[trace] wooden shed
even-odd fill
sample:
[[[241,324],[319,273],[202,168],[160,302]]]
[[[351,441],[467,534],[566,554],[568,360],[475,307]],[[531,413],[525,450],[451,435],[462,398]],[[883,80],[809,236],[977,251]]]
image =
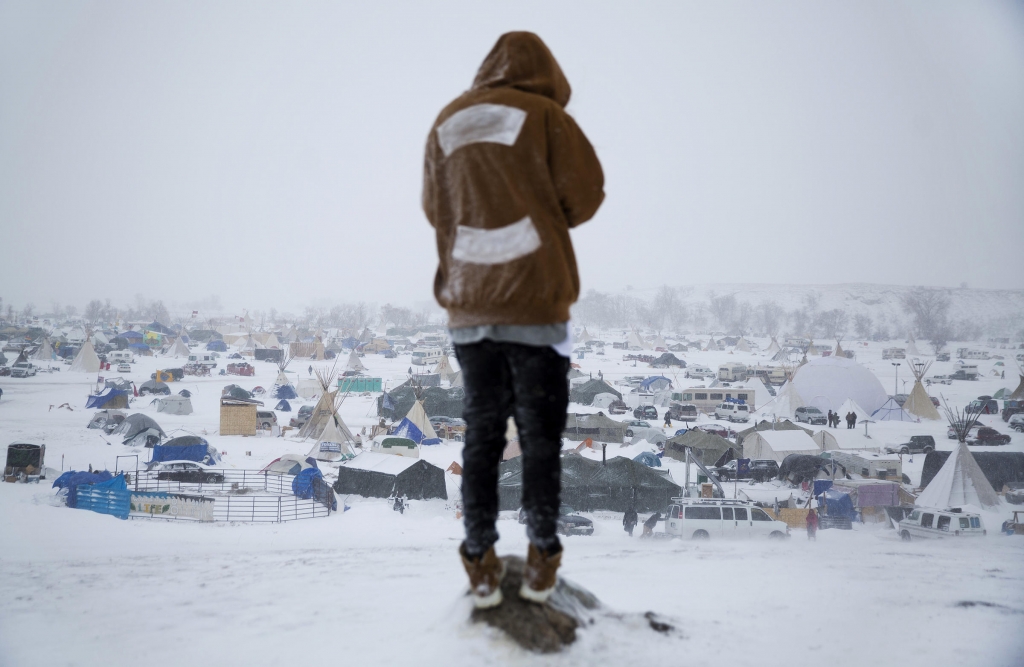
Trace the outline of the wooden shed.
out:
[[[229,397],[223,397],[220,404],[220,435],[232,435],[255,436],[257,428],[257,406],[262,403]]]

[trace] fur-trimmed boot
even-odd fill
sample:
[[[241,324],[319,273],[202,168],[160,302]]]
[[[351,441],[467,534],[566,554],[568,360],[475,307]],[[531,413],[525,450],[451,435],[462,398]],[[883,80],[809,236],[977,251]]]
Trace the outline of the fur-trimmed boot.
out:
[[[552,553],[542,552],[531,543],[528,550],[528,555],[523,575],[523,581],[519,593],[520,597],[531,602],[542,603],[546,602],[554,590],[557,580],[557,571],[560,565],[562,550]]]
[[[471,559],[467,557],[465,549],[465,542],[459,548],[460,555],[470,581],[470,591],[476,608],[483,609],[494,607],[501,604],[503,598],[500,585],[505,573],[505,565],[497,556],[493,545],[482,556]]]

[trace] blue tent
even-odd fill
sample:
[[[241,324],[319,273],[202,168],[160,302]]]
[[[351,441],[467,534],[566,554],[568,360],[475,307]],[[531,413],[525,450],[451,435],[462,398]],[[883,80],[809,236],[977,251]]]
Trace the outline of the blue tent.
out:
[[[87,409],[96,408],[102,409],[110,403],[115,403],[112,407],[123,407],[127,405],[127,399],[120,405],[116,405],[122,402],[114,400],[118,397],[125,397],[129,394],[125,391],[110,388],[106,388],[104,391],[96,395],[89,395],[86,406]]]
[[[212,340],[206,344],[206,349],[210,351],[226,352],[228,348],[226,343],[222,340]]]
[[[286,412],[291,412],[291,407],[287,400],[281,399],[274,409],[279,411]]]
[[[441,440],[438,438],[427,439],[419,428],[407,418],[403,418],[396,428],[392,435],[396,437],[400,437],[409,439],[421,445],[431,445],[440,444]]]
[[[644,464],[649,467],[661,467],[662,463],[658,456],[651,452],[642,452],[632,459],[633,461]]]
[[[213,465],[220,463],[220,456],[217,450],[204,439],[197,436],[183,436],[169,440],[163,445],[154,445],[151,462],[170,461],[193,461]]]
[[[670,387],[673,385],[670,379],[664,376],[652,376],[643,380],[640,385],[640,389],[643,391],[649,391],[652,384],[660,381],[664,381]]]
[[[292,385],[288,384],[289,385],[275,385],[273,392],[273,397],[280,399],[293,399],[298,398],[297,393]]]

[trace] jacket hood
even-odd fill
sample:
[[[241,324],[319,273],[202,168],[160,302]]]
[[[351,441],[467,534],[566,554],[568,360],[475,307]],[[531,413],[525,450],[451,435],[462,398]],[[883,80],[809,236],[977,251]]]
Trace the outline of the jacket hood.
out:
[[[536,34],[528,32],[510,32],[501,36],[480,67],[473,83],[472,89],[508,87],[548,97],[564,107],[568,104],[571,94],[571,88],[556,60],[546,45]]]

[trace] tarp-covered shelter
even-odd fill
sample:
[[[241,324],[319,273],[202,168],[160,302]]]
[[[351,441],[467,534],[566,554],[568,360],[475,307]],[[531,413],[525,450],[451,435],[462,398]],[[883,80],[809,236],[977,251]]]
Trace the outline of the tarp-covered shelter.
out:
[[[120,410],[104,409],[95,413],[87,426],[90,429],[106,429],[109,423],[112,427],[111,432],[115,426],[123,421],[126,415]]]
[[[577,385],[571,389],[569,398],[570,402],[574,402],[583,405],[591,405],[595,396],[599,394],[606,393],[613,394],[616,398],[621,400],[622,394],[602,380],[595,378]]]
[[[440,468],[420,459],[365,452],[355,458],[342,464],[338,469],[338,479],[334,485],[335,492],[344,495],[354,494],[366,497],[387,498],[393,495],[404,496],[412,500],[420,500],[438,498],[448,500],[444,471]]]
[[[744,439],[743,444],[744,457],[754,459],[772,459],[780,463],[791,454],[802,454],[815,455],[821,452],[819,445],[805,432],[801,430],[794,430],[756,431]]]
[[[219,340],[212,340],[207,343],[206,348],[209,351],[222,352],[226,352],[228,349],[226,341],[217,339]]]
[[[592,414],[580,414],[568,413],[566,420],[566,426],[562,436],[572,441],[582,441],[588,439],[601,442],[622,443],[625,437],[626,427],[625,423],[614,420],[600,413]]]
[[[652,362],[651,366],[657,368],[677,367],[682,368],[686,368],[686,362],[678,358],[670,352],[666,352]]]
[[[220,455],[216,448],[208,443],[205,439],[198,436],[187,435],[178,437],[168,440],[164,445],[154,445],[151,462],[172,461],[192,461],[210,465],[218,465],[221,460]]]
[[[820,457],[816,455],[802,454],[790,454],[783,459],[779,466],[778,478],[794,484],[799,484],[803,482],[832,476],[833,467],[837,468],[841,475],[846,470],[829,460]]]
[[[86,405],[87,409],[97,408],[102,409],[118,409],[128,407],[129,400],[129,396],[128,392],[108,387],[98,394],[89,396]]]
[[[140,395],[147,393],[152,394],[170,395],[171,393],[170,387],[164,382],[156,380],[148,380],[142,384],[139,388]]]
[[[274,409],[278,411],[287,412],[291,412],[291,406],[287,399],[281,399],[276,405]]]
[[[643,464],[624,457],[613,457],[604,463],[587,459],[574,452],[561,455],[561,500],[575,509],[583,511],[608,511],[623,512],[631,507],[640,512],[662,511],[669,505],[672,498],[680,495],[680,487],[661,474]],[[499,506],[501,510],[516,510],[521,506],[522,483],[522,456],[501,463],[499,470]]]
[[[664,376],[652,376],[642,380],[639,387],[642,392],[656,392],[672,388],[672,383],[670,379]]]
[[[1003,490],[1006,485],[1018,483],[1024,483],[1024,452],[969,452],[991,487],[997,492]],[[921,485],[927,489],[950,458],[951,452],[932,451],[926,455],[921,476]]]
[[[813,430],[800,426],[790,421],[786,420],[774,421],[763,420],[758,422],[753,426],[737,433],[736,440],[741,446],[745,438],[751,434],[758,431],[783,430],[801,430],[811,436],[814,432]]]
[[[152,446],[160,443],[167,436],[157,422],[147,415],[140,413],[134,413],[125,418],[112,434],[122,436],[124,446]]]
[[[915,502],[916,506],[942,509],[970,505],[983,508],[993,507],[999,504],[998,496],[965,443],[961,442],[920,494]]]
[[[262,473],[280,475],[295,475],[303,470],[311,468],[317,468],[316,459],[312,457],[306,457],[296,454],[285,454],[273,461],[260,471]]]
[[[700,430],[692,429],[666,440],[664,455],[680,461],[686,461],[685,448],[690,447],[694,457],[705,466],[713,466],[728,450],[732,449],[736,452],[743,452],[741,447],[718,435]]]

